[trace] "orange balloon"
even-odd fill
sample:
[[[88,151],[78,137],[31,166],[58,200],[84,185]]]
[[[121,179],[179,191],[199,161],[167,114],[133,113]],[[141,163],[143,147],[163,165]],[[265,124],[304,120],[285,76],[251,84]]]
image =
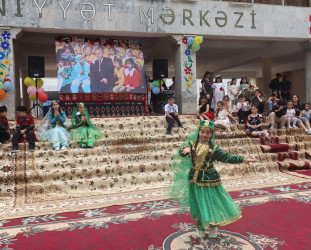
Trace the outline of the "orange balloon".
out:
[[[1,89],[0,90],[0,99],[3,99],[4,98],[6,94],[5,90]]]

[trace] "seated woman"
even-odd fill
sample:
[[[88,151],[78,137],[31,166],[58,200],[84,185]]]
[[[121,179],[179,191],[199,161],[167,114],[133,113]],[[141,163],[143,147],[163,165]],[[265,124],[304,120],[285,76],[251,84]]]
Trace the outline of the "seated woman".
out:
[[[224,109],[223,102],[218,100],[217,105],[218,110],[217,108],[216,118],[214,122],[215,127],[219,127],[225,129],[226,129],[227,132],[229,132],[231,131],[230,127],[231,125],[229,119],[227,115],[229,113]]]
[[[261,114],[258,113],[258,107],[254,105],[251,108],[251,112],[252,112],[248,117],[248,119],[246,125],[246,134],[251,135],[255,137],[268,137],[269,135],[269,134],[266,130],[262,130],[262,127],[264,123],[264,120]]]
[[[198,113],[198,118],[201,120],[208,120],[212,121],[214,119],[214,115],[212,111],[209,111],[209,107],[208,100],[206,97],[202,97],[201,100],[201,105],[199,106]]]
[[[103,138],[102,137],[102,131],[98,128],[92,125],[90,117],[86,108],[85,107],[84,103],[80,102],[81,103],[78,103],[77,107],[72,114],[71,120],[73,129],[71,131],[73,138],[74,141],[78,141],[80,144],[82,148],[93,148],[95,141],[95,140]]]
[[[279,95],[278,92],[278,90],[273,90],[271,98],[270,96],[267,101],[266,102],[266,103],[268,106],[269,113],[271,113],[273,109],[274,106],[275,108],[277,104],[277,100],[278,101],[282,99]]]
[[[69,142],[72,138],[71,134],[65,128],[66,117],[65,112],[62,111],[58,102],[58,101],[54,100],[51,104],[50,110],[46,116],[40,124],[37,130],[37,137],[42,141],[47,141],[53,144],[53,149],[57,150],[62,149],[67,149],[68,145],[68,140]]]

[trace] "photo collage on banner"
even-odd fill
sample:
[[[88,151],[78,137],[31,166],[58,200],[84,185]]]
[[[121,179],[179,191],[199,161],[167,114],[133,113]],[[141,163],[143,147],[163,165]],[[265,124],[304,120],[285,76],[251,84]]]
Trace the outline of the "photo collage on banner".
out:
[[[137,40],[117,40],[102,38],[67,37],[55,37],[57,67],[58,89],[60,94],[81,93],[147,93],[144,58],[141,42]]]

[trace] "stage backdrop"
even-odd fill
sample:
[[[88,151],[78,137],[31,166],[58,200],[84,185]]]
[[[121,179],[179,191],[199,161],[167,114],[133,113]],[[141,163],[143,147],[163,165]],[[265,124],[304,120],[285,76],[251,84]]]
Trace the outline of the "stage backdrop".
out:
[[[102,38],[67,37],[56,37],[55,41],[59,92],[61,94],[86,93],[136,93],[145,94],[147,90],[146,84],[144,59],[141,42],[134,40],[117,40]]]

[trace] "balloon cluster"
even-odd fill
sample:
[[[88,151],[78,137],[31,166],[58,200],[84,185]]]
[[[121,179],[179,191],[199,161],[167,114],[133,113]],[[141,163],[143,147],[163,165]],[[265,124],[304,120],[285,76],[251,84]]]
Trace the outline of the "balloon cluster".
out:
[[[36,100],[37,96],[40,102],[45,102],[48,100],[48,96],[47,95],[44,91],[44,87],[43,89],[42,87],[44,83],[42,79],[37,79],[37,89],[36,87],[36,83],[34,79],[30,77],[26,77],[24,80],[24,84],[28,87],[27,90],[30,100]]]
[[[162,86],[163,84],[163,80],[157,80],[153,81],[150,85],[150,89],[152,90],[153,94],[157,94],[155,95],[159,94],[159,93],[164,91],[164,87]]]
[[[200,49],[200,43],[201,45],[203,41],[203,37],[201,36],[196,36],[194,37],[188,37],[187,39],[187,43],[190,47],[191,45],[191,50],[195,52],[199,51]]]
[[[0,99],[2,99],[6,96],[6,92],[11,91],[13,88],[13,83],[9,80],[11,79],[4,79],[3,82],[0,82]]]

